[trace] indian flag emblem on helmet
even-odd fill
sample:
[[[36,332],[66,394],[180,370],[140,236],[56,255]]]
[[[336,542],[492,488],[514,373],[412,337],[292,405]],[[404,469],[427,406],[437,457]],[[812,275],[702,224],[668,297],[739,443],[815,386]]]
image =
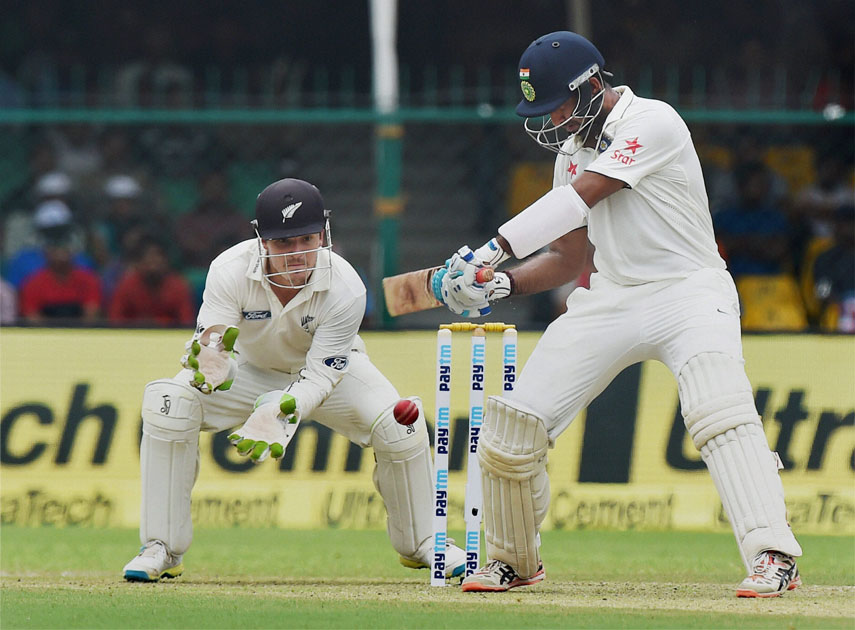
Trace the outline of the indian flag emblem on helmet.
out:
[[[520,80],[525,80],[529,78],[530,76],[530,69],[526,68],[521,68],[519,71],[519,76]]]
[[[524,97],[527,101],[531,102],[535,100],[535,91],[532,85],[528,81],[522,80],[520,86]]]

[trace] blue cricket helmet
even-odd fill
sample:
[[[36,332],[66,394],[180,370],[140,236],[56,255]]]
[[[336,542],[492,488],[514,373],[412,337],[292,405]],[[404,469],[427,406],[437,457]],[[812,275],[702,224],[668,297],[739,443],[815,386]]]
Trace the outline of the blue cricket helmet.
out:
[[[519,79],[524,98],[520,102],[516,108],[516,113],[525,118],[544,116],[555,110],[570,97],[574,91],[599,72],[607,76],[612,76],[603,70],[605,64],[603,56],[592,43],[580,35],[567,31],[558,31],[543,36],[532,42],[524,52],[519,63]]]

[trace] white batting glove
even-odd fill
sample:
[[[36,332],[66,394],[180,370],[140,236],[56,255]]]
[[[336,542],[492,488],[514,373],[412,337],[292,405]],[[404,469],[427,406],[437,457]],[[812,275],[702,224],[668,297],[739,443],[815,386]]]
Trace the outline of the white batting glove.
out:
[[[447,261],[445,268],[434,275],[434,292],[439,292],[441,301],[446,304],[451,311],[465,317],[477,317],[488,314],[491,310],[487,299],[486,282],[482,276],[482,270],[488,269],[475,264],[476,260],[469,246],[464,246]]]
[[[510,257],[508,253],[504,251],[495,237],[473,252],[475,260],[482,266],[496,267]]]
[[[194,338],[187,342],[185,349],[187,353],[182,357],[181,362],[184,367],[193,371],[193,378],[188,383],[204,394],[209,394],[215,391],[224,391],[230,389],[237,372],[237,364],[233,350],[239,331],[237,327],[231,326],[226,329],[222,335],[218,333],[211,333],[207,344],[200,343],[199,339]]]
[[[227,437],[236,447],[239,453],[244,456],[249,456],[254,463],[262,463],[269,455],[276,461],[284,456],[285,449],[295,434],[300,420],[300,414],[295,397],[281,390],[277,390],[261,395],[256,401],[254,410],[245,423]]]

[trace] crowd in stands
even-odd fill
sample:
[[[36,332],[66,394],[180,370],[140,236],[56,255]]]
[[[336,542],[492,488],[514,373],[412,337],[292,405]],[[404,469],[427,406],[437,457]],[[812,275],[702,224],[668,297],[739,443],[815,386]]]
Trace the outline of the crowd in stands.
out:
[[[72,125],[44,129],[31,144],[28,175],[0,197],[2,252],[0,315],[4,324],[107,324],[125,326],[192,326],[202,293],[207,266],[216,255],[239,240],[250,238],[251,190],[269,182],[254,182],[240,193],[241,206],[235,205],[235,180],[227,175],[230,163],[209,157],[220,153],[209,148],[208,161],[200,160],[184,170],[195,151],[193,142],[182,143],[163,164],[148,151],[144,138],[151,131],[108,126],[99,133],[92,126]],[[817,330],[855,332],[855,195],[852,157],[835,149],[813,149],[806,146],[764,145],[747,133],[735,148],[714,144],[700,131],[697,137],[720,250],[736,280],[742,303],[745,330]],[[184,173],[193,190],[184,191],[180,209],[164,200],[163,174]],[[553,294],[553,304],[540,303],[540,311],[560,309],[568,291],[585,284],[593,268],[591,255],[583,278]],[[554,317],[554,312],[534,313],[530,326]],[[501,172],[497,186],[514,180]]]
[[[198,200],[176,218],[151,182],[152,169],[129,157],[127,134],[114,128],[98,136],[86,125],[72,125],[49,130],[31,147],[28,177],[0,200],[2,247],[2,323],[53,324],[75,323],[156,326],[192,326],[201,296],[205,270],[212,259],[227,247],[252,235],[247,219],[230,204],[224,173],[214,166],[195,168],[198,191],[190,199]]]

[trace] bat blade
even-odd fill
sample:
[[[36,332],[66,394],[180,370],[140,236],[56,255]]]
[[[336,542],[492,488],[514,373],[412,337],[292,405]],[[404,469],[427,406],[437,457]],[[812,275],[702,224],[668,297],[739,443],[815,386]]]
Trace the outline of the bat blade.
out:
[[[434,295],[431,284],[435,272],[443,267],[433,267],[384,278],[382,282],[387,310],[392,317],[432,309],[443,305]],[[482,284],[491,281],[494,276],[493,268],[481,267],[476,274],[476,280]]]
[[[434,267],[383,278],[382,282],[386,307],[392,317],[439,307],[443,304],[435,298],[431,286],[431,281],[435,272],[442,267]]]

